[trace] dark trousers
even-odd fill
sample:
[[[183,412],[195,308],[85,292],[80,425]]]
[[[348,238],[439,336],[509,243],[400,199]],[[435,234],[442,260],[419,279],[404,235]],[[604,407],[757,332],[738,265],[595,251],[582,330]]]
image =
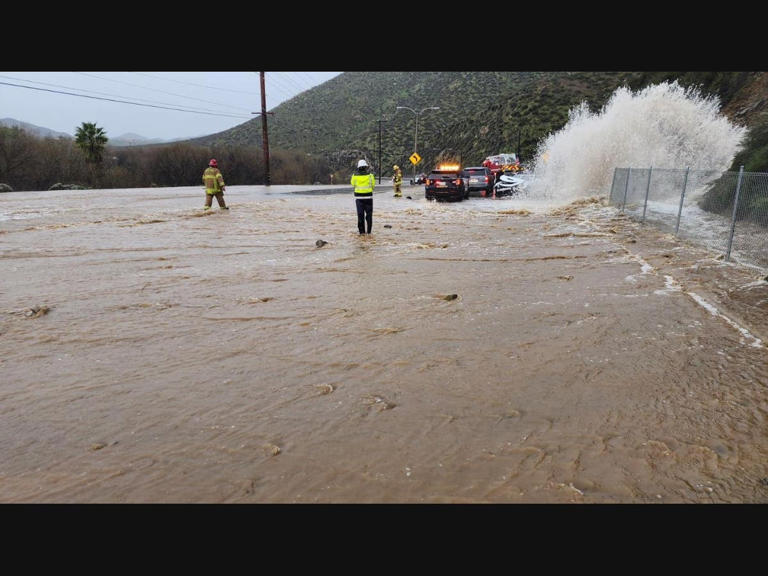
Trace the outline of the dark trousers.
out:
[[[358,220],[358,229],[360,234],[371,233],[372,225],[373,199],[372,197],[368,198],[356,198],[356,205]],[[365,227],[367,224],[367,231]]]

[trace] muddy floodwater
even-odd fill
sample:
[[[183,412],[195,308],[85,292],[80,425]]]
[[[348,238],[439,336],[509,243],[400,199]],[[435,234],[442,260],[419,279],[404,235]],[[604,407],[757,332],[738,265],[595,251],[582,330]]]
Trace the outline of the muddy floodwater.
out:
[[[300,187],[227,187],[230,211],[203,212],[200,187],[0,194],[0,503],[768,503],[768,272],[721,259],[590,200],[560,207],[518,199],[473,198],[460,203],[427,203],[420,189],[406,187],[400,200],[385,183],[375,196],[373,235],[359,236],[351,193],[299,194]]]

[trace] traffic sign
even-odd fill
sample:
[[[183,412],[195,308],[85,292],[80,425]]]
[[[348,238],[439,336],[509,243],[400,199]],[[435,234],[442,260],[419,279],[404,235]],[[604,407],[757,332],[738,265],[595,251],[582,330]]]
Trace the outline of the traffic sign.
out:
[[[419,164],[422,159],[415,151],[410,157],[409,159],[414,166]]]

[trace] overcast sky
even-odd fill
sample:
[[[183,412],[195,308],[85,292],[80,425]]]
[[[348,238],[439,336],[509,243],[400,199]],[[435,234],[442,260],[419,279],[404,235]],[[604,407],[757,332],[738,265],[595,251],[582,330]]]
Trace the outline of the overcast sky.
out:
[[[0,72],[0,118],[10,118],[72,135],[83,122],[96,122],[112,139],[131,132],[148,138],[173,139],[208,135],[234,127],[258,116],[251,113],[261,111],[260,75],[256,72],[39,72]],[[267,110],[271,109],[288,99],[328,80],[341,72],[293,72],[265,72],[265,87]]]

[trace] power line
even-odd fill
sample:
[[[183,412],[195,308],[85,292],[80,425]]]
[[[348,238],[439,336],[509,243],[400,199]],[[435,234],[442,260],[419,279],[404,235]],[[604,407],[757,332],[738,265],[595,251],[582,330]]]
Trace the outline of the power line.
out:
[[[309,88],[307,88],[299,81],[294,78],[291,72],[285,72],[287,80],[293,84],[299,91],[300,92],[306,91]]]
[[[273,74],[269,75],[270,88],[274,91],[276,87],[281,94],[282,94],[285,99],[289,99],[295,95],[293,88],[286,86],[284,80]]]
[[[31,80],[1,75],[0,78],[9,79],[47,86],[51,86],[68,90],[77,90],[81,92],[86,92],[94,94],[99,94],[103,96],[118,97],[113,94],[80,88],[74,88],[67,86],[45,82]],[[154,104],[172,106],[173,104],[140,98],[131,97],[132,99],[138,102],[142,101]],[[205,112],[216,112],[213,110],[187,107],[188,109]]]
[[[248,110],[245,108],[206,100],[180,94],[173,93],[134,84],[127,82],[102,77],[82,72],[75,72],[78,74],[102,80],[118,83],[151,91],[153,91],[169,95],[176,96],[183,98],[221,106],[243,110]]]
[[[246,118],[246,116],[233,115],[233,114],[205,112],[166,106],[160,106],[122,100],[85,95],[42,88],[21,85],[0,81],[0,85],[5,85],[41,91],[68,95],[92,99],[108,101],[133,105],[154,108],[164,109],[199,114],[236,118]]]
[[[279,75],[280,76],[274,75],[276,79],[277,77],[281,82],[290,87],[290,90],[295,94],[309,89],[310,88],[303,83],[294,78],[290,72],[284,72]]]
[[[259,93],[230,89],[228,89],[212,86],[177,80],[174,79],[156,76],[149,74],[137,72],[134,72],[134,74],[145,76],[151,78],[163,80],[176,83],[212,89],[222,91],[228,92],[245,94],[255,96],[259,96]]]

